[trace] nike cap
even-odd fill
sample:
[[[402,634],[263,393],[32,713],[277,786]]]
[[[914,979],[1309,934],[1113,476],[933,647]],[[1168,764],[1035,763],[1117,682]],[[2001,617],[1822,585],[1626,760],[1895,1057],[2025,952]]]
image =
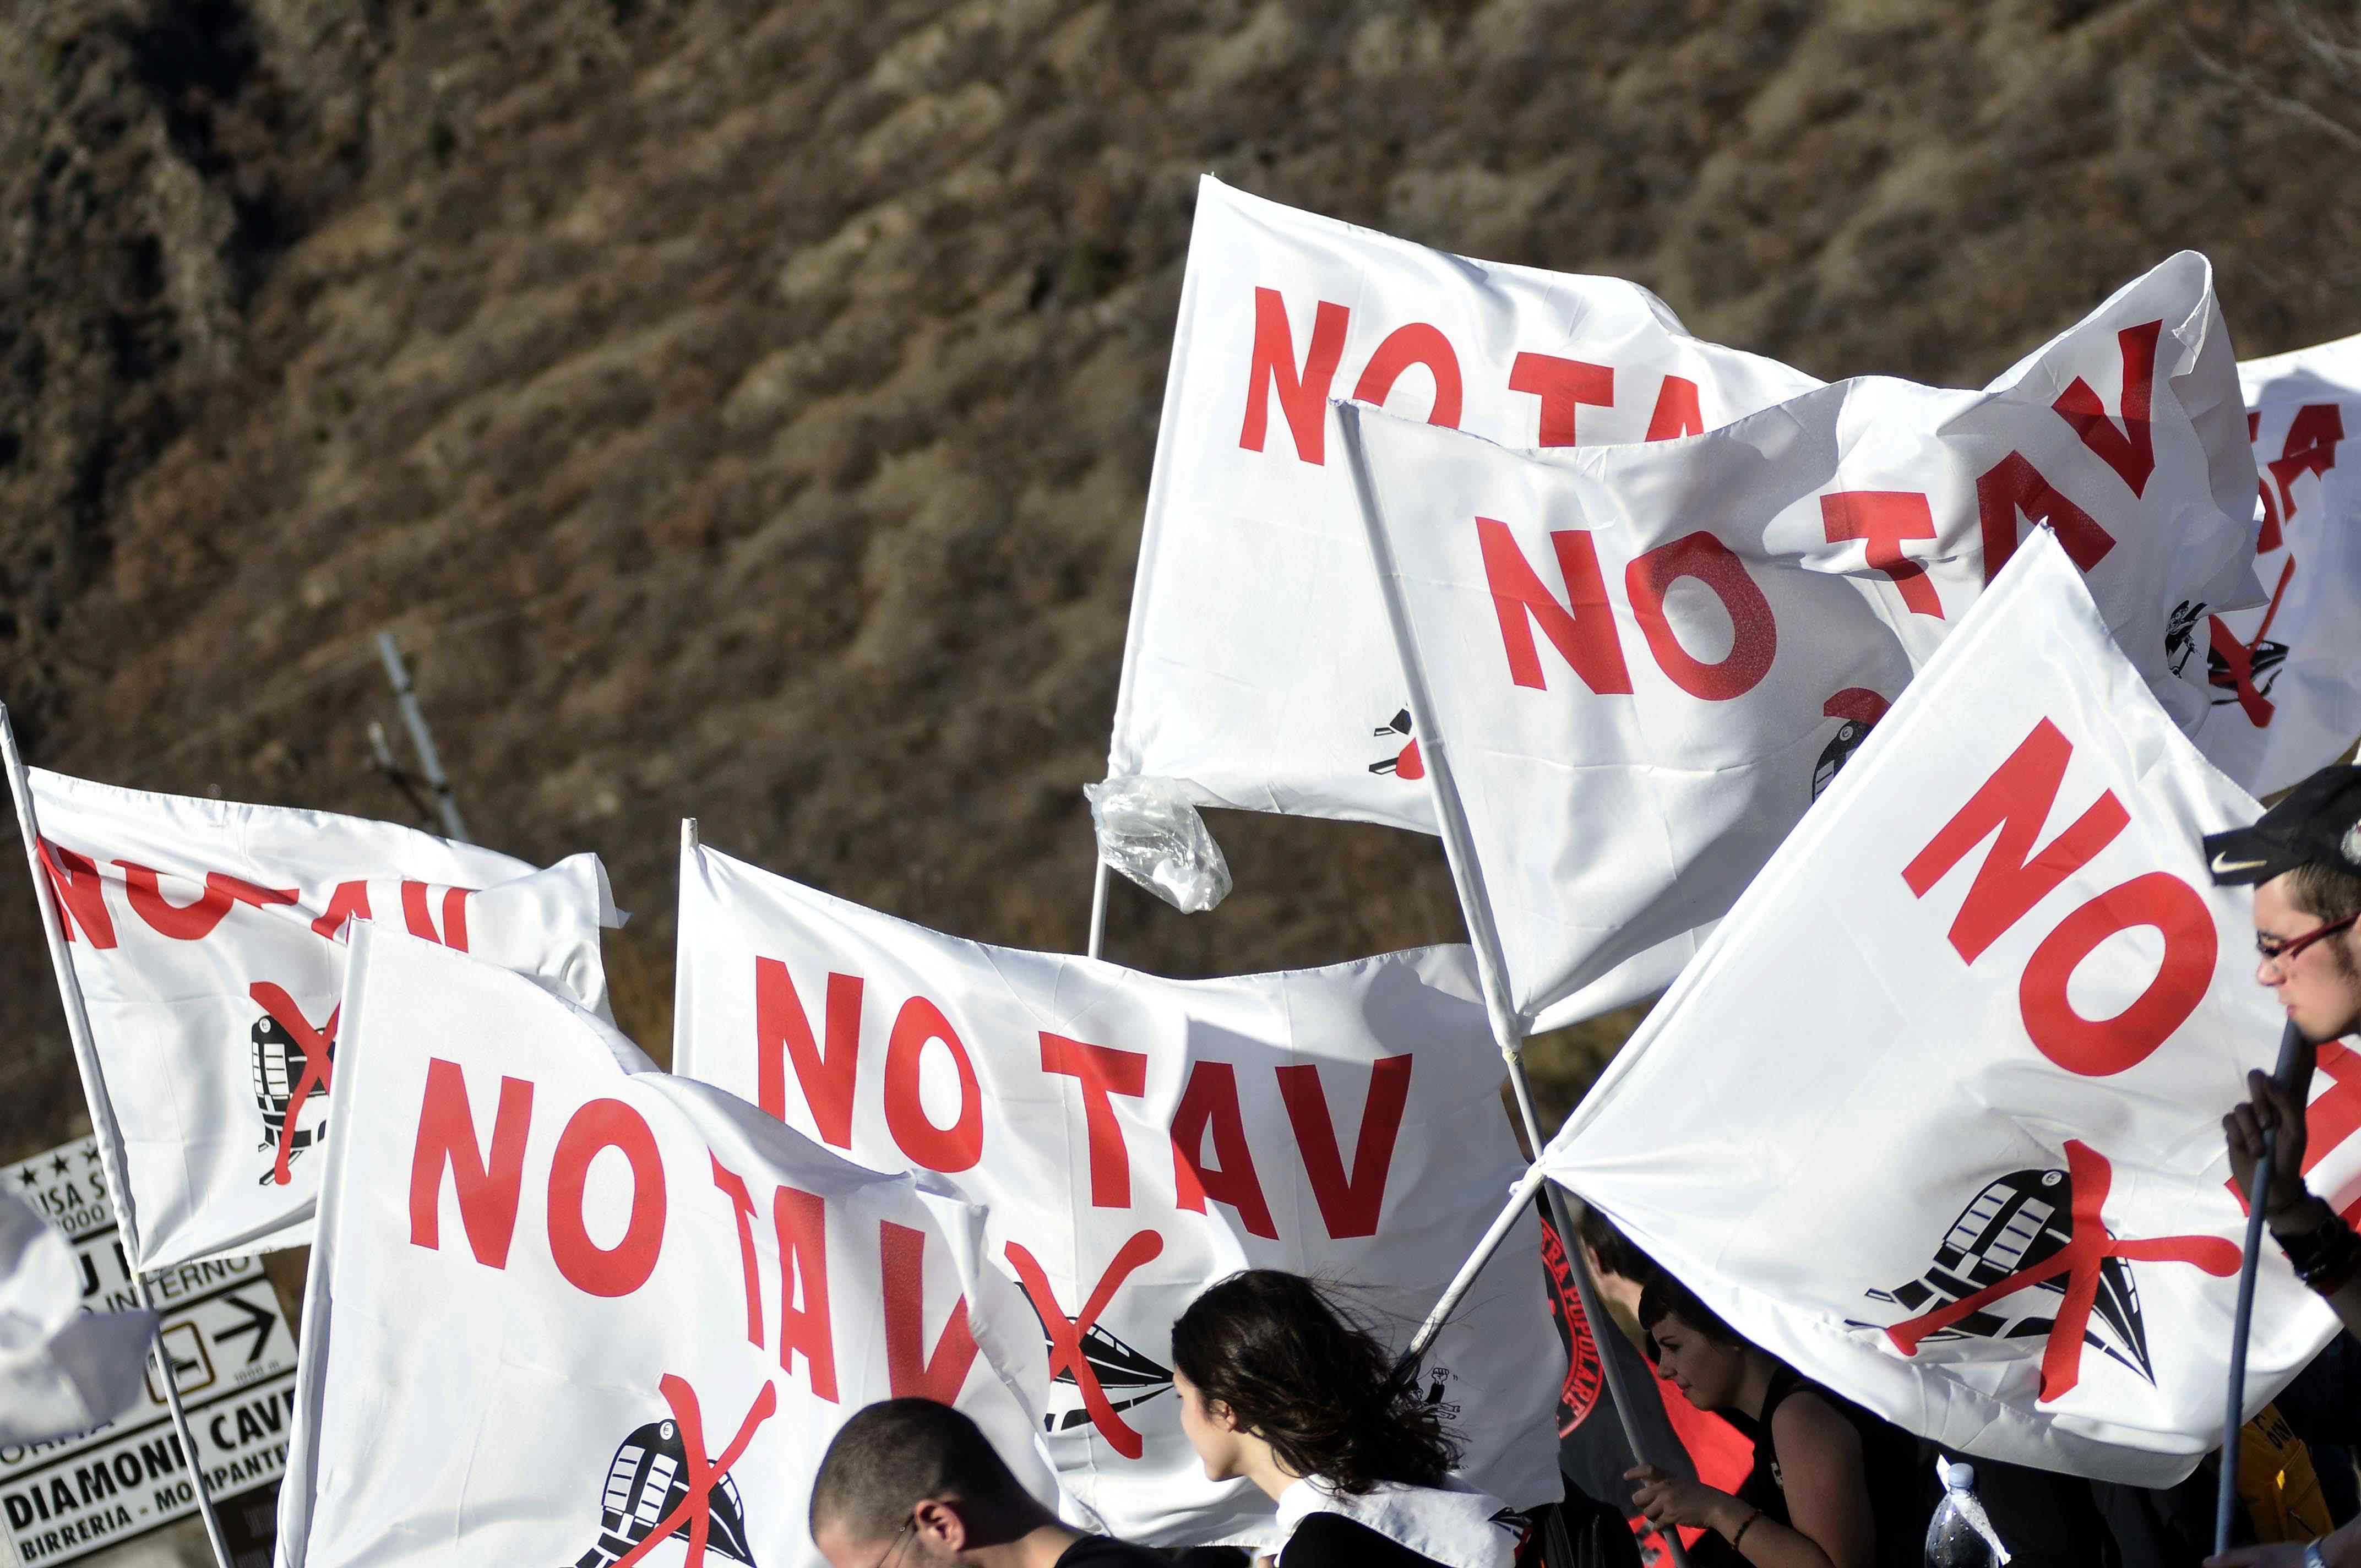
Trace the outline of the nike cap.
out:
[[[2303,780],[2250,827],[2206,836],[2202,841],[2215,885],[2257,884],[2307,863],[2322,863],[2361,876],[2361,766],[2326,767]]]

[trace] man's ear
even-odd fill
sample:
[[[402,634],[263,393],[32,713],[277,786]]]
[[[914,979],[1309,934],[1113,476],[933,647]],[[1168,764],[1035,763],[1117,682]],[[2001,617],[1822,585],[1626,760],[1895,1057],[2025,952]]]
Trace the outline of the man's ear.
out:
[[[930,1543],[934,1555],[955,1556],[965,1550],[968,1528],[957,1504],[946,1499],[929,1497],[914,1504],[912,1513],[917,1535]]]

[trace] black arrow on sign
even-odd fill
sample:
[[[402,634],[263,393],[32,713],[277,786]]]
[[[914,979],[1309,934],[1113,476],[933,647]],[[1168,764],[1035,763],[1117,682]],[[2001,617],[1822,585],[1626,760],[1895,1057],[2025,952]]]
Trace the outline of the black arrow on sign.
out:
[[[269,1343],[277,1319],[275,1311],[267,1307],[258,1307],[236,1294],[229,1294],[221,1299],[223,1305],[233,1308],[244,1314],[246,1321],[225,1331],[216,1331],[212,1337],[217,1345],[237,1337],[253,1334],[254,1343],[244,1365],[251,1365],[260,1359],[266,1345]]]

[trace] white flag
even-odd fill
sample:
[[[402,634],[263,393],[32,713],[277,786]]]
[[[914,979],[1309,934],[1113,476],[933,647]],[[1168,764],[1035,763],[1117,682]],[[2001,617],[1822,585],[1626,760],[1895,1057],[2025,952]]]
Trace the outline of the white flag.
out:
[[[1942,391],[1882,377],[1839,383],[1686,442],[1523,454],[1351,405],[1337,405],[1343,445],[1367,452],[1369,537],[1425,740],[1428,766],[1479,955],[1498,945],[1503,1033],[1526,1031],[1622,965],[1720,916],[2017,544],[2026,516],[2049,522],[2086,573],[2109,624],[2176,713],[2192,727],[2207,707],[2202,669],[2177,677],[2167,663],[2168,631],[2220,605],[2255,602],[2249,460],[2230,355],[2204,258],[2184,252],[2136,281],[1982,393]]]
[[[2240,365],[2259,481],[2257,567],[2268,603],[2259,608],[2215,616],[2192,631],[2184,657],[2210,671],[2213,707],[2196,738],[2209,759],[2258,795],[2284,790],[2345,751],[2361,729],[2361,455],[2342,464],[2348,423],[2361,439],[2361,335]]]
[[[357,927],[344,1005],[349,1042],[332,1098],[353,1120],[332,1145],[309,1282],[295,1432],[280,1506],[280,1568],[497,1563],[822,1568],[807,1530],[809,1493],[820,1457],[842,1420],[873,1399],[923,1394],[966,1409],[1031,1490],[1055,1503],[1025,1392],[1047,1379],[1038,1329],[1016,1288],[978,1265],[982,1216],[929,1179],[882,1175],[848,1164],[722,1091],[659,1073],[612,1027],[527,980],[390,928]]]
[[[61,1232],[12,1196],[0,1192],[0,1445],[30,1444],[85,1431],[122,1414],[143,1397],[148,1350],[156,1333],[157,1317],[153,1311],[83,1312],[82,1276],[72,1247]]]
[[[544,872],[505,855],[396,826],[337,815],[125,790],[37,769],[29,771],[43,867],[87,1012],[104,1084],[96,1086],[123,1136],[138,1269],[307,1243],[318,1179],[317,1146],[331,1135],[326,1096],[338,1034],[347,921],[373,918],[538,978],[594,1009],[606,1007],[598,929],[619,923],[598,857],[577,854]]]
[[[2179,732],[2117,646],[2081,578],[2046,532],[2011,566],[1769,864],[1544,1154],[1542,1167],[1597,1205],[1741,1332],[1801,1371],[1953,1450],[2126,1483],[2170,1485],[2218,1442],[2244,1223],[2218,1126],[2251,1069],[2273,1062],[2283,1018],[2254,977],[2250,890],[2213,888],[2200,837],[2252,821],[2259,810]],[[2335,1319],[2266,1245],[2254,1323],[2247,1410],[2257,1409],[2327,1342]],[[2322,1048],[2312,1186],[2345,1205],[2361,1196],[2361,1056],[2333,1044]]]
[[[711,851],[684,854],[675,1050],[681,1072],[727,1088],[865,1166],[936,1172],[985,1209],[992,1260],[1027,1288],[1051,1345],[1049,1451],[1065,1487],[1118,1535],[1152,1543],[1276,1542],[1271,1503],[1245,1481],[1210,1484],[1180,1426],[1170,1364],[1170,1325],[1204,1287],[1245,1266],[1281,1267],[1356,1286],[1353,1299],[1403,1345],[1522,1168],[1499,1102],[1500,1059],[1489,1044],[1466,948],[1433,948],[1319,970],[1198,981],[1163,980],[1088,959],[1017,951],[959,940],[831,898]],[[1521,1508],[1558,1497],[1553,1408],[1564,1367],[1535,1256],[1539,1233],[1528,1216],[1509,1244],[1526,1265],[1501,1273],[1441,1336],[1427,1364],[1431,1395],[1471,1442],[1461,1473],[1477,1487]]]
[[[1201,183],[1147,509],[1108,772],[1173,778],[1196,804],[1364,820],[1435,832],[1394,648],[1375,591],[1348,478],[1326,441],[1325,400],[1347,395],[1517,446],[1589,445],[1664,439],[1717,425],[1821,385],[1799,370],[1692,338],[1661,301],[1631,282],[1490,263],[1444,253],[1248,195],[1206,177]]]

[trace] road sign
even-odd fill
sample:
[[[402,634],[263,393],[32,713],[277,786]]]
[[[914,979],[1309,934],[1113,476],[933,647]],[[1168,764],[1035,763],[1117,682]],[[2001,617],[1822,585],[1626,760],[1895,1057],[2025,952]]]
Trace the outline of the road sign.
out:
[[[266,1568],[271,1555],[275,1494],[285,1463],[294,1397],[294,1341],[258,1260],[250,1256],[177,1266],[150,1277],[168,1350],[211,1491],[238,1568]],[[197,1512],[194,1489],[152,1365],[145,1400],[118,1420],[76,1436],[32,1445],[0,1445],[0,1536],[11,1548],[6,1563],[41,1568],[71,1561]],[[85,1138],[13,1166],[0,1168],[0,1185],[68,1234],[81,1260],[84,1306],[100,1311],[138,1305],[93,1139]]]

